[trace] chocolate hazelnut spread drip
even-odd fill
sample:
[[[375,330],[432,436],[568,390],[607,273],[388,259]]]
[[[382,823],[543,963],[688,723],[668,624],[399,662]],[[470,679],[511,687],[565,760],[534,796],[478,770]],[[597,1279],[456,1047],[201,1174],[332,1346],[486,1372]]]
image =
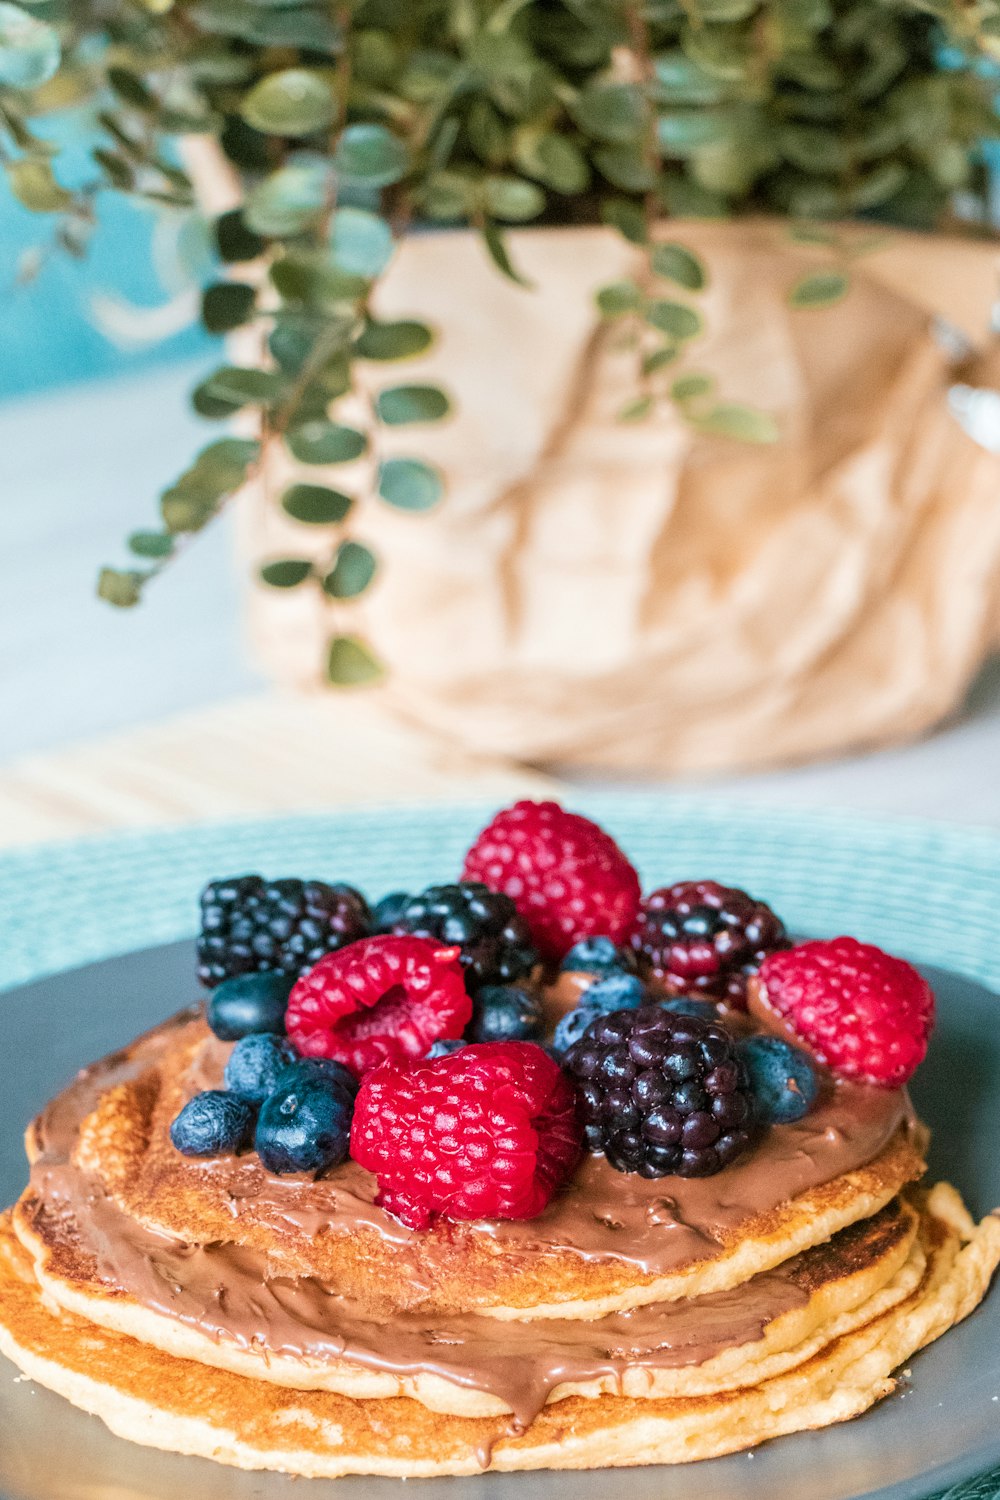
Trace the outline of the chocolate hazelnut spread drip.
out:
[[[154,1310],[220,1340],[273,1355],[324,1362],[339,1360],[402,1377],[431,1373],[458,1386],[491,1393],[512,1409],[518,1426],[529,1425],[556,1386],[609,1376],[618,1383],[627,1368],[663,1369],[699,1364],[728,1348],[760,1340],[770,1321],[809,1300],[786,1264],[730,1291],[644,1307],[589,1322],[554,1319],[509,1322],[471,1313],[445,1317],[398,1312],[378,1323],[335,1290],[310,1277],[271,1276],[265,1255],[230,1243],[191,1245],[139,1225],[108,1198],[97,1181],[71,1164],[70,1155],[79,1126],[104,1090],[167,1063],[178,1041],[197,1020],[197,1012],[186,1012],[83,1073],[35,1121],[32,1188],[46,1209],[70,1214],[102,1280]],[[828,1087],[814,1111],[797,1124],[773,1128],[749,1157],[711,1178],[650,1181],[616,1172],[600,1157],[587,1157],[564,1192],[534,1221],[483,1225],[498,1242],[627,1263],[646,1276],[661,1274],[718,1248],[721,1237],[760,1212],[874,1159],[909,1116],[906,1094],[840,1084]],[[408,1231],[374,1204],[372,1179],[352,1163],[318,1182],[271,1177],[251,1158],[202,1164],[231,1196],[238,1216],[241,1194],[253,1198],[255,1214],[272,1216],[276,1232],[296,1214],[301,1224],[348,1234],[362,1224],[419,1252],[424,1276],[433,1278],[434,1237]],[[221,1061],[208,1052],[199,1061],[199,1087],[209,1084]]]

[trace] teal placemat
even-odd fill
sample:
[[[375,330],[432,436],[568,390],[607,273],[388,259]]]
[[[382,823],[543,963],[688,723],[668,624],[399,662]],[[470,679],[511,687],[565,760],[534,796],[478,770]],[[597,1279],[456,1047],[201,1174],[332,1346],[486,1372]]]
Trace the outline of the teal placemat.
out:
[[[919,961],[945,966],[1000,991],[1000,835],[928,822],[859,820],[834,811],[808,812],[690,797],[646,793],[575,797],[572,804],[607,826],[637,864],[645,886],[704,876],[744,886],[774,905],[794,931],[822,936],[846,931]],[[194,934],[198,890],[212,876],[250,871],[349,880],[374,897],[391,889],[414,888],[456,876],[464,849],[493,812],[493,804],[463,804],[447,807],[372,809],[110,836],[0,853],[0,989],[115,954]],[[1000,1500],[1000,1470],[937,1495],[932,1500]]]

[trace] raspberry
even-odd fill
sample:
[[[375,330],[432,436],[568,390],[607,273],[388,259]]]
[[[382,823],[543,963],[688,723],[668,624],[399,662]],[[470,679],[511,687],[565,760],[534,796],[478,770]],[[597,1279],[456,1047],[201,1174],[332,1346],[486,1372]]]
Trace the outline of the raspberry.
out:
[[[760,969],[759,992],[764,1004],[791,1024],[793,1030],[836,1073],[887,1087],[899,1087],[907,1081],[924,1058],[934,1021],[934,997],[928,984],[910,963],[847,936],[825,941],[813,941],[767,957]]]
[[[554,802],[521,802],[499,813],[480,834],[466,856],[463,879],[481,881],[492,890],[505,892],[528,923],[536,946],[544,959],[557,963],[577,940],[592,936],[607,936],[617,945],[628,938],[633,928],[640,896],[639,876],[610,836],[587,818],[567,811]]]
[[[790,946],[783,924],[768,906],[739,889],[724,887],[712,881],[683,882],[656,890],[643,901],[632,942],[635,949],[669,993],[698,995],[723,1000],[735,1008],[745,1008],[747,977],[757,971],[765,954]]]
[[[258,874],[212,881],[201,894],[201,929],[198,941],[198,978],[208,988],[225,980],[254,972],[280,971],[294,977],[306,972],[319,958],[365,936],[370,931],[371,915],[364,897],[351,886],[290,878],[266,882]]]
[[[392,929],[396,933],[410,933],[458,946],[468,988],[474,995],[483,985],[504,985],[528,975],[539,960],[526,923],[508,897],[477,882],[463,882],[458,884],[431,887],[419,895],[410,897],[397,916]]]
[[[378,1178],[381,1204],[412,1228],[425,1228],[436,1214],[452,1219],[529,1219],[539,1214],[574,1167],[580,1152],[580,1132],[573,1089],[562,1071],[541,1047],[525,1041],[470,1045],[452,1054],[406,1067],[387,1064],[365,1077],[357,1098],[351,1138],[351,1156]]]
[[[733,1038],[716,1022],[682,1015],[655,1004],[596,1018],[564,1058],[564,1067],[577,1080],[586,1140],[592,1151],[602,1151],[615,1169],[649,1178],[710,1176],[731,1163],[749,1147],[754,1119],[754,1102],[747,1073]]]
[[[456,950],[418,937],[374,936],[323,958],[297,982],[290,994],[286,1019],[286,1031],[302,1055],[336,1059],[360,1075],[384,1061],[422,1057],[437,1039],[460,1037],[472,1014],[472,1002],[466,990]]]

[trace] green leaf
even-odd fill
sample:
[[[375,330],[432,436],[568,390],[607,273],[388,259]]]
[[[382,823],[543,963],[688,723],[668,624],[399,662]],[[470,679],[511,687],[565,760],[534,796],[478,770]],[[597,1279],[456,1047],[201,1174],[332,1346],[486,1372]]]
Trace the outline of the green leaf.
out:
[[[442,499],[443,485],[439,472],[420,460],[404,458],[390,458],[381,463],[378,478],[378,492],[382,499],[397,509],[421,512],[432,508]]]
[[[19,6],[4,0],[0,0],[0,84],[18,89],[31,90],[39,87],[53,77],[59,68],[61,53],[59,38],[54,28],[46,22],[35,18]]]
[[[255,368],[224,366],[212,373],[196,389],[191,398],[197,412],[208,417],[224,417],[250,404],[269,404],[279,397],[285,385],[281,372],[259,370]]]
[[[701,331],[702,323],[700,315],[693,309],[683,304],[665,300],[658,300],[651,303],[646,312],[646,319],[652,326],[676,339],[683,340],[693,337]]]
[[[313,525],[327,525],[338,524],[345,519],[353,504],[351,497],[339,491],[322,486],[306,484],[297,484],[290,487],[283,495],[281,504],[287,514],[301,523]]]
[[[711,393],[714,387],[714,379],[709,375],[692,372],[681,376],[672,382],[670,389],[671,398],[677,403],[682,404],[698,399]]]
[[[260,455],[260,443],[256,439],[232,437],[226,437],[215,441],[206,446],[197,457],[192,469],[218,477],[224,487],[232,488],[242,481],[248,468]]]
[[[829,271],[809,274],[800,280],[789,292],[789,304],[798,308],[822,308],[831,306],[842,300],[849,288],[849,278],[841,272]]]
[[[307,580],[312,572],[312,563],[304,559],[280,559],[263,565],[258,572],[262,581],[272,587],[286,589],[297,587]]]
[[[770,444],[779,441],[780,431],[774,417],[768,413],[739,404],[731,403],[721,403],[705,414],[688,414],[688,423],[701,433],[757,444]]]
[[[365,591],[373,579],[377,566],[375,558],[366,546],[352,541],[345,541],[338,550],[333,570],[323,579],[323,590],[332,597],[344,599],[356,597]]]
[[[518,177],[506,175],[491,175],[486,177],[483,184],[484,200],[488,214],[501,221],[524,222],[537,217],[545,208],[545,195],[536,185]]]
[[[572,107],[574,117],[585,133],[603,141],[622,143],[641,139],[646,125],[646,105],[641,88],[637,84],[621,83],[591,84],[584,88]]]
[[[157,107],[157,100],[145,83],[136,73],[120,66],[110,66],[107,73],[108,81],[114,91],[123,102],[133,108],[145,111],[154,111]]]
[[[252,318],[255,308],[256,292],[254,286],[236,282],[221,282],[204,289],[202,297],[202,320],[209,333],[223,334],[246,323]]]
[[[640,194],[649,192],[657,184],[657,173],[654,167],[647,159],[639,145],[602,146],[594,152],[594,161],[601,174],[614,186],[626,192]]]
[[[347,273],[370,279],[379,275],[385,268],[392,256],[394,248],[393,236],[389,225],[377,215],[359,208],[347,206],[338,209],[333,219],[331,234],[331,248],[334,260],[339,268]]]
[[[369,285],[364,278],[352,275],[339,269],[324,254],[287,252],[272,264],[269,273],[272,284],[286,302],[322,307],[327,312],[343,307],[343,321],[345,329],[353,328],[355,317],[354,304],[365,297]]]
[[[344,635],[335,638],[330,644],[327,669],[329,679],[335,686],[358,686],[370,684],[380,679],[384,674],[384,669],[368,646],[357,637]]]
[[[10,162],[6,169],[8,181],[14,197],[25,207],[34,212],[43,213],[64,211],[72,202],[72,194],[59,184],[55,178],[49,161],[35,157],[29,157]]]
[[[515,141],[515,159],[522,172],[563,195],[574,195],[584,192],[590,181],[590,171],[586,158],[575,142],[566,136],[551,132],[522,131]]]
[[[214,516],[222,499],[240,487],[245,481],[249,467],[259,455],[260,445],[255,439],[226,438],[209,445],[197,456],[194,462],[161,497],[160,508],[166,529],[173,534],[199,531]]]
[[[486,220],[483,225],[482,232],[485,245],[492,261],[507,278],[523,288],[530,288],[532,283],[518,271],[511,260],[503,234],[499,226],[490,220]]]
[[[487,99],[480,97],[471,103],[467,117],[466,126],[469,142],[474,153],[488,166],[502,165],[507,160],[510,143],[510,132],[496,109]]]
[[[330,85],[321,73],[303,68],[290,68],[265,77],[252,88],[242,101],[240,115],[251,127],[265,134],[286,137],[299,137],[313,134],[326,128],[335,118],[337,107]]]
[[[351,428],[337,425],[326,420],[317,419],[292,428],[287,435],[288,445],[293,455],[301,462],[308,464],[337,464],[350,462],[360,457],[367,449],[367,439],[363,433]]]
[[[680,357],[681,349],[677,344],[656,349],[644,357],[642,361],[642,373],[648,376],[656,373],[675,362]]]
[[[607,198],[601,201],[600,210],[601,218],[604,223],[618,230],[629,242],[643,246],[648,241],[648,225],[645,211],[641,204],[624,198]]]
[[[374,188],[388,186],[402,179],[408,170],[408,154],[404,143],[382,124],[354,124],[348,126],[340,136],[334,156],[334,169],[342,180]]]
[[[376,402],[377,413],[380,421],[391,426],[440,420],[450,413],[450,403],[444,392],[434,386],[410,384],[392,387],[379,393]]]
[[[216,219],[214,229],[216,245],[220,259],[229,264],[245,263],[256,259],[264,253],[266,241],[248,226],[240,209],[234,209],[222,214]]]
[[[163,532],[143,531],[135,531],[127,538],[127,546],[137,556],[152,559],[162,559],[170,556],[174,549],[174,540],[172,536]]]
[[[140,602],[142,586],[147,576],[141,572],[102,568],[99,574],[97,588],[98,596],[114,606],[121,608],[132,608]]]
[[[624,281],[605,285],[597,291],[595,299],[599,310],[604,317],[615,318],[636,311],[642,303],[642,295],[639,288],[634,282]]]
[[[298,47],[329,55],[339,52],[343,36],[327,10],[303,4],[294,8],[268,8],[249,0],[199,0],[185,11],[201,30],[217,35],[235,37],[243,40],[250,35],[258,47]],[[168,8],[172,0],[156,0]]]
[[[246,224],[260,235],[281,237],[299,234],[308,228],[326,211],[333,189],[333,177],[327,162],[319,158],[307,158],[292,162],[265,178],[250,191],[243,211]]]
[[[707,277],[702,263],[695,255],[680,244],[672,243],[657,244],[653,249],[651,259],[652,269],[657,276],[670,280],[690,291],[699,291],[706,285]]]
[[[625,422],[636,422],[644,419],[651,413],[653,406],[653,398],[649,395],[642,395],[628,402],[618,411],[618,419]]]
[[[433,341],[433,334],[427,326],[419,322],[401,320],[394,322],[367,322],[355,344],[355,353],[361,358],[378,361],[400,360],[416,356],[426,351]]]

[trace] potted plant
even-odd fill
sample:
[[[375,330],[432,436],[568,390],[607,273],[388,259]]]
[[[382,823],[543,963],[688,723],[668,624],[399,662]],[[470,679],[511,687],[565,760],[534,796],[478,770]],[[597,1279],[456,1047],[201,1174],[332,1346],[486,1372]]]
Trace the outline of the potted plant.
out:
[[[473,745],[531,758],[672,769],[805,755],[919,730],[949,708],[995,636],[1000,590],[997,466],[949,417],[945,395],[988,327],[994,277],[982,142],[998,133],[990,55],[1000,54],[1000,7],[986,0],[354,0],[121,0],[116,4],[0,2],[0,123],[8,185],[22,203],[53,220],[55,241],[78,251],[106,193],[130,194],[207,224],[218,268],[200,296],[204,326],[230,338],[230,353],[192,394],[199,414],[235,427],[212,439],[161,496],[159,524],[129,537],[133,564],[101,573],[101,596],[126,607],[235,496],[260,583],[253,600],[256,635],[275,672],[350,686],[379,679],[399,709]],[[94,129],[91,177],[68,188],[44,131],[45,115],[83,106]],[[943,350],[932,339],[934,312],[946,315],[952,342]]]

